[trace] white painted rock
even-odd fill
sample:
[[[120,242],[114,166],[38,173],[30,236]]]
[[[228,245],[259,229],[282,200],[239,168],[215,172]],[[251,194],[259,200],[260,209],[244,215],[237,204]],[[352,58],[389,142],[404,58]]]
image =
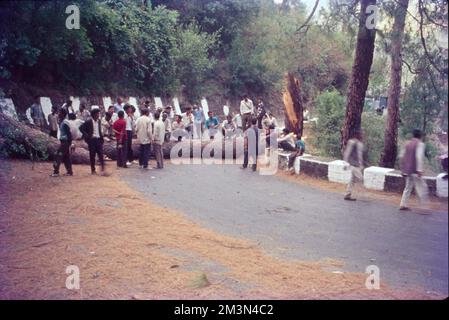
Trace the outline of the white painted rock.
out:
[[[113,105],[112,100],[110,97],[103,97],[103,105],[105,110],[108,110],[109,107]]]
[[[364,170],[364,185],[367,189],[383,191],[384,190],[385,180],[385,176],[389,173],[393,172],[395,170],[393,169],[377,167],[370,167]]]
[[[45,120],[47,123],[48,125],[48,115],[50,115],[52,110],[52,103],[50,98],[48,97],[40,97],[40,102],[45,116]]]
[[[446,173],[441,173],[441,174],[437,176],[436,180],[437,196],[443,198],[448,198],[448,180],[443,180],[443,177],[447,175]]]
[[[345,167],[349,165],[345,161],[339,160],[338,160],[330,163],[329,162],[328,177],[329,181],[343,184],[347,184],[350,182],[351,178],[351,171],[349,170],[345,170]]]

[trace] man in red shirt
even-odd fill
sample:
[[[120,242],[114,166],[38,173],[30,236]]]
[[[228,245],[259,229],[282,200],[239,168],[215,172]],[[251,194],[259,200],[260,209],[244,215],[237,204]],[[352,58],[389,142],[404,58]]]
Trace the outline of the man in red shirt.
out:
[[[127,154],[127,142],[126,121],[124,118],[124,111],[118,111],[118,119],[114,122],[113,127],[113,132],[115,133],[117,144],[117,166],[121,168],[127,168],[126,162]]]

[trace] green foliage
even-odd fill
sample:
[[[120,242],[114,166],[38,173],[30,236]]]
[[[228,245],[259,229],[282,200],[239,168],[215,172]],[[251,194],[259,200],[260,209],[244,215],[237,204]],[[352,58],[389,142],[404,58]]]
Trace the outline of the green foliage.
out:
[[[425,72],[416,76],[411,84],[406,90],[401,106],[401,132],[404,137],[414,129],[420,129],[426,134],[430,134],[436,131],[443,130],[447,132],[447,106],[447,92],[447,87],[434,86],[432,81]]]
[[[346,98],[340,94],[337,90],[332,90],[321,93],[317,98],[315,102],[315,116],[319,118],[317,124],[313,129],[313,134],[312,143],[317,149],[321,156],[336,158],[341,158],[340,144],[341,140],[341,129],[343,126],[346,107]],[[365,112],[362,116],[362,121],[363,137],[365,148],[365,159],[369,164],[373,164],[377,163],[383,150],[385,126],[385,119],[372,112]]]
[[[24,144],[21,144],[16,141],[23,141],[24,134],[19,128],[15,128],[8,126],[0,126],[0,157],[4,158],[13,156],[18,157],[23,157],[28,158],[32,160],[48,160],[47,147],[47,142],[42,139],[37,139],[33,143],[26,139]]]
[[[313,136],[312,143],[319,151],[320,155],[337,158],[341,157],[340,145],[341,137],[341,133],[340,131],[343,125],[345,112],[345,99],[337,90],[332,90],[321,93],[317,98],[315,102],[315,116],[319,118],[316,126],[313,130]]]
[[[379,116],[374,112],[364,112],[362,115],[362,121],[363,137],[365,148],[365,158],[366,162],[370,165],[374,165],[379,163],[380,158],[383,151],[384,145],[385,121],[385,117]]]
[[[214,64],[214,59],[209,59],[217,38],[216,34],[205,34],[196,26],[188,24],[185,28],[178,21],[178,13],[161,6],[153,10],[143,8],[140,1],[123,0],[111,1],[80,0],[76,1],[61,0],[53,2],[48,1],[8,1],[0,3],[0,11],[5,17],[0,20],[2,32],[0,36],[0,77],[9,78],[13,75],[16,81],[31,81],[42,83],[57,84],[62,88],[70,86],[77,89],[80,94],[99,93],[107,91],[137,91],[152,95],[174,93],[180,83],[188,83],[186,69],[190,68],[191,75],[201,80]],[[80,30],[70,30],[65,27],[65,8],[73,3],[80,8]],[[194,44],[198,49],[195,55],[192,51]]]
[[[252,23],[243,28],[233,41],[228,61],[230,76],[230,95],[235,96],[247,92],[257,95],[261,95],[267,92],[279,92],[283,90],[285,72],[296,72],[303,81],[301,85],[305,102],[311,101],[320,92],[333,87],[343,91],[347,83],[350,66],[350,54],[346,55],[345,45],[339,34],[325,34],[315,27],[308,28],[307,34],[298,32],[298,27],[304,23],[306,15],[305,7],[300,5],[285,11],[271,1],[263,3],[257,16]],[[332,46],[322,44],[332,42]]]
[[[184,88],[183,93],[191,102],[201,97],[202,89],[206,74],[211,71],[216,63],[216,59],[213,54],[218,42],[218,33],[211,34],[201,33],[198,24],[192,23],[179,31],[176,49],[174,57],[176,68],[176,74],[181,88]]]

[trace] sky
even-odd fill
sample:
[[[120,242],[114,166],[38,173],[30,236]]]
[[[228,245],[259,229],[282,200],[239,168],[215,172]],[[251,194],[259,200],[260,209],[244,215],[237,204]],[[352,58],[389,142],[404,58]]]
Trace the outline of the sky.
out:
[[[315,4],[315,0],[302,0],[303,3],[306,4],[309,10],[312,10]],[[317,10],[318,13],[322,6],[323,7],[327,6],[328,2],[328,0],[320,0],[320,2],[319,6]],[[282,3],[282,0],[274,0],[275,3]]]

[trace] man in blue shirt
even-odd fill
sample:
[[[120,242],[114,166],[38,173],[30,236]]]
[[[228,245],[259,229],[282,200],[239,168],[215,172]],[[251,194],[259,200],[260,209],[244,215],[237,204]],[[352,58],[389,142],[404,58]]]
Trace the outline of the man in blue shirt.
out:
[[[218,130],[219,125],[219,121],[217,117],[215,117],[213,112],[211,111],[207,113],[209,117],[206,121],[205,125],[207,130],[208,130],[210,138],[210,140],[214,140],[214,138]]]

